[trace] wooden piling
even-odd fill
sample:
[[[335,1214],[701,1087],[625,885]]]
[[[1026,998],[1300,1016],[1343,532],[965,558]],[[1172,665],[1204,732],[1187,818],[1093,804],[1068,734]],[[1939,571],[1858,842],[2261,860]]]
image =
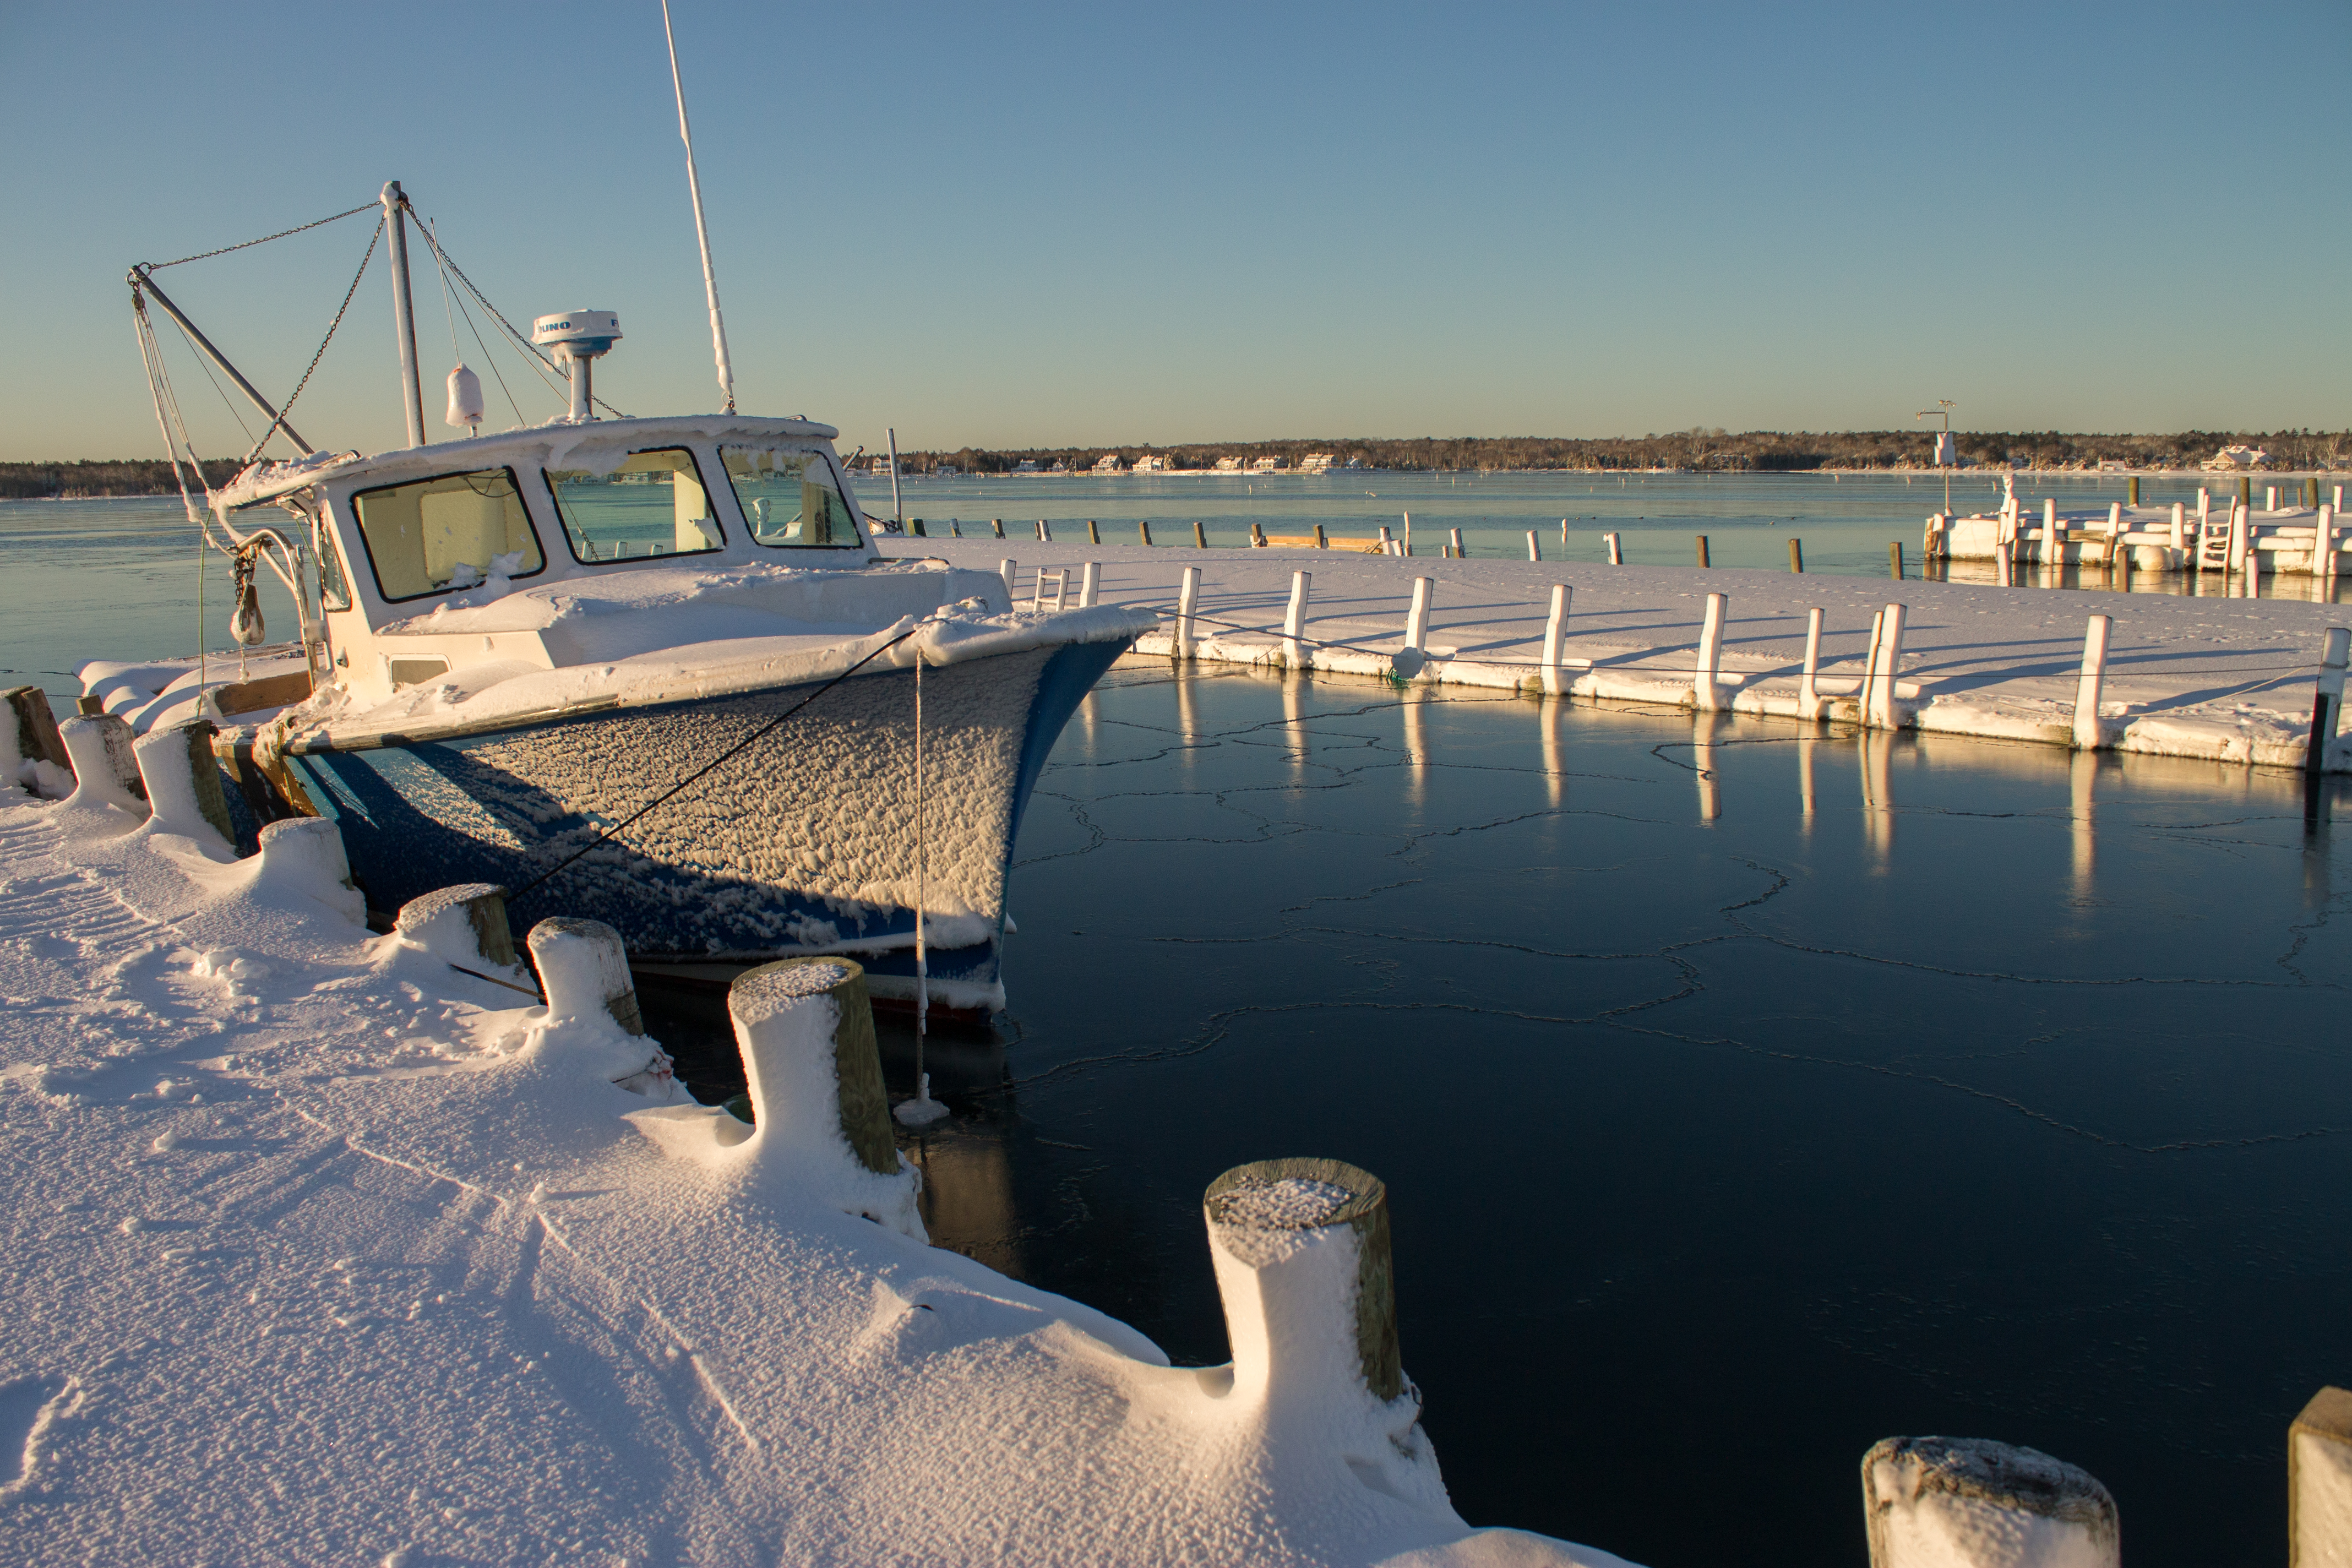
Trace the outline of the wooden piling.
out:
[[[1253,1163],[1227,1170],[1207,1186],[1202,1200],[1234,1351],[1235,1387],[1249,1395],[1282,1400],[1318,1415],[1345,1388],[1304,1387],[1319,1349],[1311,1340],[1328,1321],[1353,1325],[1354,1354],[1344,1361],[1349,1384],[1359,1379],[1372,1399],[1385,1405],[1404,1394],[1395,1314],[1391,1247],[1384,1184],[1361,1168],[1328,1159],[1284,1159]],[[1352,1233],[1356,1264],[1351,1279],[1335,1284],[1342,1299],[1322,1299],[1322,1293],[1269,1289],[1281,1272],[1310,1268],[1318,1249],[1282,1245],[1279,1233],[1344,1228]],[[1288,1203],[1276,1209],[1250,1203],[1252,1191],[1290,1184],[1333,1192],[1335,1201],[1322,1214]]]
[[[2322,667],[2316,681],[2310,730],[2307,736],[2305,771],[2315,775],[2324,771],[2326,752],[2338,731],[2347,673],[2347,654],[2352,654],[2352,628],[2330,627],[2325,635]]]
[[[551,1018],[582,1016],[602,1008],[629,1035],[641,1037],[646,1034],[620,933],[610,925],[591,920],[558,916],[542,919],[528,932],[527,946],[546,997]]]
[[[1172,644],[1174,658],[1189,659],[1194,656],[1194,619],[1197,610],[1201,570],[1197,565],[1183,568],[1180,590],[1178,612]]]
[[[1426,654],[1427,633],[1433,595],[1433,580],[1427,577],[1415,577],[1413,584],[1411,603],[1403,637],[1404,645],[1417,653]]]
[[[1863,694],[1864,709],[1863,721],[1865,727],[1891,731],[1899,726],[1896,708],[1904,636],[1907,616],[1907,606],[1900,603],[1888,603],[1876,619],[1870,676]]]
[[[68,766],[67,753],[44,689],[34,686],[17,686],[0,693],[0,700],[5,700],[6,710],[0,721],[14,724],[17,756],[24,761],[46,761],[61,769]]]
[[[1081,609],[1097,605],[1099,584],[1099,563],[1089,561],[1083,564],[1081,589],[1078,604]]]
[[[1604,533],[1603,538],[1607,552],[1609,563],[1615,565],[1623,565],[1621,534],[1612,531]]]
[[[2140,479],[2135,475],[2127,479],[2127,506],[2136,509],[2140,506]]]
[[[1727,598],[1727,595],[1710,593],[1707,596],[1694,680],[1694,707],[1706,712],[1722,708],[1719,675]]]
[[[1861,1474],[1871,1568],[1948,1568],[1961,1563],[2015,1568],[2116,1568],[2120,1562],[2118,1510],[2106,1489],[2085,1471],[2032,1449],[1980,1439],[1928,1436],[1883,1439],[1864,1455]]]
[[[1148,521],[1140,521],[1138,525],[1140,543],[1148,548],[1153,544],[1150,524]]]
[[[1049,522],[1042,519],[1036,521],[1036,537],[1040,542],[1052,542]]]
[[[1554,584],[1544,637],[1542,658],[1542,678],[1545,693],[1557,695],[1561,688],[1561,668],[1564,636],[1571,602],[1572,587],[1566,584]]]
[[[1267,541],[1261,523],[1254,521],[1250,525],[1250,543],[1253,548],[1267,548]]]
[[[1528,530],[1526,534],[1528,552],[1528,560],[1539,563],[1541,559],[1538,538],[1536,531]]]
[[[2311,1399],[2290,1425],[2288,1439],[2288,1568],[2330,1568],[2352,1560],[2352,1390],[2326,1385]]]
[[[1821,606],[1809,609],[1806,647],[1800,679],[1799,695],[1800,718],[1816,722],[1822,716],[1822,701],[1816,689],[1825,612]]]
[[[1457,527],[1450,530],[1450,542],[1453,557],[1458,559],[1465,558],[1461,530]]]
[[[2102,614],[2089,616],[2080,669],[2074,720],[2074,743],[2078,750],[2095,750],[2103,743],[2098,716],[2112,618]]]
[[[1002,519],[991,520],[994,537],[1002,539],[1006,537]]]
[[[1286,614],[1283,651],[1286,669],[1302,669],[1306,664],[1306,652],[1303,641],[1311,582],[1311,573],[1297,570],[1293,574],[1292,589]]]
[[[1098,545],[1102,542],[1097,520],[1088,520],[1087,523],[1090,544]]]
[[[1698,567],[1706,568],[1710,566],[1709,544],[1707,535],[1698,533],[1696,537],[1696,563]]]
[[[752,968],[737,976],[729,987],[728,1007],[745,1067],[756,1124],[765,1132],[793,1124],[815,1145],[804,1152],[819,1154],[835,1129],[857,1164],[875,1175],[897,1177],[900,1173],[864,967],[847,957],[825,955],[782,960]],[[831,1034],[813,1038],[799,1023],[807,1009],[829,1000],[835,1014]],[[808,1085],[829,1079],[835,1091],[831,1107],[796,1102]],[[819,1061],[794,1060],[812,1050]]]
[[[475,883],[452,886],[421,895],[402,905],[394,921],[396,931],[423,942],[433,927],[463,924],[479,957],[492,965],[512,968],[518,961],[505,900],[507,889],[495,884]]]
[[[1017,564],[1015,559],[1006,558],[1000,561],[1000,574],[1003,582],[1009,602],[1014,598]]]
[[[1205,537],[1204,525],[1201,522],[1196,521],[1193,525],[1196,547],[1203,549],[1207,548],[1207,542]]]
[[[1324,524],[1318,522],[1314,528],[1315,549],[1325,550],[1329,548]]]
[[[1903,546],[1900,541],[1889,542],[1888,550],[1891,579],[1901,582],[1905,577]]]
[[[1804,570],[1801,539],[1792,536],[1787,541],[1790,569],[1792,574],[1801,574]]]
[[[232,847],[236,839],[228,812],[220,767],[215,758],[214,742],[218,727],[209,719],[195,719],[173,725],[168,731],[140,738],[133,742],[134,764],[140,772],[142,792],[152,804],[173,801],[176,794],[173,778],[150,775],[151,769],[162,769],[174,774],[184,766],[194,805],[199,817]]]

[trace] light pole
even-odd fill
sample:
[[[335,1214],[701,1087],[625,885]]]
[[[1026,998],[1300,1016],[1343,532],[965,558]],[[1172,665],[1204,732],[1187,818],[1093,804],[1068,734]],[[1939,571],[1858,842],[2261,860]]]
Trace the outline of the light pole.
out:
[[[1954,405],[1952,400],[1938,400],[1938,409],[1918,412],[1914,418],[1940,417],[1942,426],[1937,440],[1935,451],[1937,466],[1943,469],[1945,483],[1945,512],[1948,518],[1951,513],[1950,483],[1951,468],[1956,464],[1956,446],[1950,431],[1950,413]]]

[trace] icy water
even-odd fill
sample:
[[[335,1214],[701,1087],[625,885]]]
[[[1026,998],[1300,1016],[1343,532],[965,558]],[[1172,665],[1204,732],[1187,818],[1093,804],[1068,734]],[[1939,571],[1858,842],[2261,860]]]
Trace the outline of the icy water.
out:
[[[2326,797],[2306,798],[2300,775],[1954,739],[1871,736],[1691,715],[1206,670],[1128,659],[1070,724],[1020,834],[1003,1028],[933,1037],[929,1062],[954,1120],[905,1146],[928,1167],[934,1239],[1127,1318],[1186,1363],[1227,1357],[1199,1206],[1202,1187],[1231,1164],[1280,1155],[1332,1155],[1374,1171],[1391,1194],[1402,1340],[1454,1500],[1467,1519],[1566,1534],[1658,1567],[1864,1561],[1856,1464],[1884,1435],[1980,1435],[2040,1447],[2089,1468],[2115,1491],[2136,1565],[2273,1561],[2282,1548],[2284,1426],[2318,1386],[2352,1376],[2352,1265],[2343,1247],[2352,1174],[2352,1058],[2341,1027],[2349,941]],[[909,1032],[884,1021],[893,1094],[912,1086]],[[693,1063],[708,1093],[732,1067],[723,1048]]]

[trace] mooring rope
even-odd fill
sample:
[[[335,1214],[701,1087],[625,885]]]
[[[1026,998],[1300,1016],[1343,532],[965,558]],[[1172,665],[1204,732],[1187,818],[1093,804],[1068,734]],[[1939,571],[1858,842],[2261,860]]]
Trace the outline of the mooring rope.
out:
[[[589,843],[510,895],[515,900],[567,869],[622,829],[632,826],[759,741],[883,653],[923,629],[929,622],[924,619],[892,637],[805,698],[770,721],[628,816],[601,830]]]

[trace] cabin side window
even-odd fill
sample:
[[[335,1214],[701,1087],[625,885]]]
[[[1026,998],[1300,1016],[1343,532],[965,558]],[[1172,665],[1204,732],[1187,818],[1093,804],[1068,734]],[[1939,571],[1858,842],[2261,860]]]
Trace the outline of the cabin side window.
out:
[[[383,598],[395,602],[480,584],[494,573],[511,578],[533,575],[546,564],[511,469],[501,468],[445,476],[356,492],[351,500],[362,539]]]
[[[613,471],[547,470],[545,475],[572,552],[583,564],[631,558],[701,553],[723,549],[724,536],[692,454],[683,447],[634,452]]]
[[[853,548],[862,545],[854,517],[821,453],[769,447],[727,445],[719,448],[727,474],[755,542],[771,547]]]

